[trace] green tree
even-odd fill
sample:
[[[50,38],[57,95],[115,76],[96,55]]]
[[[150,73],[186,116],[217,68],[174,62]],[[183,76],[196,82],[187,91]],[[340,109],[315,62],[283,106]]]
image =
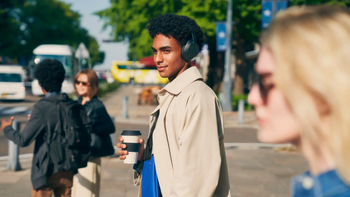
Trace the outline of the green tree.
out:
[[[91,55],[91,61],[93,65],[97,62],[103,62],[103,56],[99,50],[99,46],[95,38],[89,35],[87,30],[81,27],[80,22],[81,16],[78,12],[71,10],[71,5],[57,0],[13,0],[13,1],[0,2],[0,23],[1,27],[0,38],[0,55],[4,55],[13,58],[19,58],[19,57],[28,61],[32,58],[32,52],[34,48],[41,44],[65,44],[70,45],[76,48],[82,41],[87,47]]]
[[[209,47],[210,53],[210,61],[208,83],[217,93],[220,89],[224,70],[224,52],[216,52],[215,23],[218,21],[226,21],[227,0],[144,0],[111,0],[111,7],[95,13],[105,21],[105,27],[112,27],[112,37],[117,41],[122,41],[126,40],[130,42],[129,51],[129,59],[138,59],[145,56],[152,55],[152,51],[150,49],[152,41],[148,34],[146,27],[148,23],[149,19],[165,13],[173,13],[188,16],[195,19],[204,32],[205,40]],[[236,58],[236,71],[234,85],[234,94],[239,95],[243,93],[244,83],[248,76],[248,72],[251,68],[246,64],[245,52],[249,51],[254,49],[254,44],[259,42],[259,35],[261,28],[261,1],[253,0],[233,0],[233,20],[235,23],[233,30],[233,41],[232,45]],[[329,3],[330,4],[348,5],[350,0],[292,0],[288,3],[292,5]]]
[[[99,46],[95,38],[91,36],[89,36],[89,40],[88,43],[85,43],[90,54],[92,65],[100,64],[103,63],[105,57],[105,53],[103,51],[99,51]]]
[[[23,52],[28,60],[31,57],[32,51],[35,47],[41,44],[67,44],[76,48],[80,42],[84,42],[88,49],[91,55],[91,60],[93,65],[97,61],[102,61],[98,59],[99,55],[99,46],[95,39],[88,34],[87,30],[81,27],[80,22],[81,15],[77,12],[71,9],[71,5],[57,0],[37,0],[33,1],[29,1],[25,3],[22,10],[21,19],[23,26],[25,26],[24,33],[24,37],[26,41],[26,46]]]
[[[149,19],[153,18],[161,14],[172,13],[188,16],[195,19],[204,32],[207,43],[211,52],[211,65],[214,69],[223,65],[217,64],[217,55],[215,47],[215,22],[225,20],[227,0],[204,0],[200,1],[184,0],[113,0],[111,3],[111,7],[101,11],[96,12],[96,14],[105,20],[105,27],[109,26],[112,27],[112,37],[117,41],[121,41],[128,40],[130,44],[129,47],[129,59],[138,59],[145,56],[152,55],[152,50],[150,50],[152,42],[146,27],[147,27]],[[215,79],[213,83],[215,85]]]
[[[24,2],[24,0],[17,0],[9,1],[1,0],[0,5],[0,25],[1,29],[0,34],[0,55],[9,57],[14,58],[20,55],[20,50],[19,46],[21,45],[21,39],[20,22],[18,18],[19,13],[22,6]]]

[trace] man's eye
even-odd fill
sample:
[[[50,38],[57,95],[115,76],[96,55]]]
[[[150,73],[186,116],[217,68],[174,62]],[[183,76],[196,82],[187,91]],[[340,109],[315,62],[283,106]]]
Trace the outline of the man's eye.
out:
[[[157,54],[157,51],[153,51],[154,54]]]
[[[170,50],[165,50],[162,52],[166,53],[170,53]]]

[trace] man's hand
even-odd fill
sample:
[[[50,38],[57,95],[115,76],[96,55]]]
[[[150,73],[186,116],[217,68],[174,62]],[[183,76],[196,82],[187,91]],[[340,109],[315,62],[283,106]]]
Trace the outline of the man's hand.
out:
[[[8,126],[12,126],[12,125],[14,118],[15,117],[11,117],[10,120],[11,121],[7,121],[4,117],[1,123],[1,130],[5,130],[3,129]]]
[[[28,118],[28,122],[30,120],[31,116],[31,114],[27,114],[29,115],[27,116]]]
[[[124,140],[122,136],[121,136],[118,138],[121,143],[119,143],[118,142],[117,147],[120,148],[117,152],[120,156],[119,155],[120,160],[125,160],[126,156],[127,154],[128,156],[128,151],[124,150],[121,149],[126,148],[126,145],[122,143]],[[144,143],[143,139],[139,139],[140,146],[139,151],[138,157],[138,161],[142,161],[143,160],[144,148]]]

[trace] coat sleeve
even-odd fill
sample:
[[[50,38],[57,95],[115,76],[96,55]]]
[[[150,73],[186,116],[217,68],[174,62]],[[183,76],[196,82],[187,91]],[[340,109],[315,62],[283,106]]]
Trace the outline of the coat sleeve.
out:
[[[176,159],[173,164],[174,174],[171,186],[171,197],[209,197],[213,196],[219,180],[221,162],[219,138],[218,133],[218,128],[221,128],[221,122],[218,122],[220,119],[216,113],[218,108],[216,100],[212,97],[210,98],[197,95],[195,95],[189,99],[186,107],[183,128],[178,139],[180,148]]]
[[[24,147],[30,145],[45,128],[45,124],[43,124],[43,116],[39,108],[35,105],[34,106],[31,114],[31,118],[30,118],[22,132],[17,131],[12,128],[12,126],[9,126],[5,127],[4,132],[5,136],[16,144],[21,147]]]
[[[97,105],[96,108],[93,109],[92,113],[89,114],[89,117],[91,121],[92,127],[92,132],[98,135],[103,135],[110,134],[115,132],[115,128],[114,123],[107,112],[102,103],[101,105]]]

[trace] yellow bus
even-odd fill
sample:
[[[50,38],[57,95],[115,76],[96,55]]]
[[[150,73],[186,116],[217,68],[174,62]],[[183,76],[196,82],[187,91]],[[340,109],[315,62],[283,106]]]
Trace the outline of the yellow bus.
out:
[[[111,72],[114,79],[122,83],[126,83],[147,84],[164,84],[168,83],[168,79],[167,78],[163,78],[160,76],[156,67],[145,67],[144,65],[137,61],[136,62],[130,61],[113,61],[112,63]]]

